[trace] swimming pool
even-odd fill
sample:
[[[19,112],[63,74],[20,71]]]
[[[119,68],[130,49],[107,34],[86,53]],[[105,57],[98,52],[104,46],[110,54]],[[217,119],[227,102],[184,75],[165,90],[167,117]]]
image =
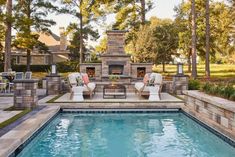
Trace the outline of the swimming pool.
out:
[[[90,114],[72,113],[61,113],[50,122],[18,155],[20,157],[37,157],[41,156],[46,157],[50,157],[54,156],[59,157],[70,157],[121,157],[176,157],[235,157],[235,148],[234,148],[183,114],[184,113],[177,113],[94,113]]]

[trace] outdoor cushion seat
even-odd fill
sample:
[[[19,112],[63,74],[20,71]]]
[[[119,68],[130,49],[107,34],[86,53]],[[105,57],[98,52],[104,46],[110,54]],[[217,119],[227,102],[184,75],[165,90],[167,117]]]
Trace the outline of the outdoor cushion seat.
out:
[[[88,84],[83,87],[85,87],[84,90],[85,92],[94,91],[96,86],[97,85],[93,82],[89,82]]]
[[[142,92],[146,91],[147,93],[148,89],[146,85],[145,87],[145,84],[142,82],[136,82],[135,85],[135,89],[138,91],[144,91]]]

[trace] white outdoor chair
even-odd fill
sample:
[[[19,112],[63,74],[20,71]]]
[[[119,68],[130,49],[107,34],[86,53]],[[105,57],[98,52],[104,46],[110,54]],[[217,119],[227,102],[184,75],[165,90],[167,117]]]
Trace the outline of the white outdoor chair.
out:
[[[20,80],[24,79],[24,73],[22,72],[16,72],[15,76],[15,80]]]
[[[32,72],[27,71],[25,74],[25,79],[31,79],[32,77]]]
[[[87,84],[82,83],[78,83],[78,80],[82,80],[80,81],[84,80],[82,79],[82,75],[83,75],[85,74],[77,73],[72,73],[68,75],[68,81],[70,85],[71,89],[71,95],[70,99],[73,99],[74,95],[80,95],[80,93],[74,93],[77,92],[81,92],[82,90],[83,95],[89,95],[91,99],[92,96],[95,92],[94,93],[96,85],[96,84],[92,82],[90,82]],[[84,87],[82,89],[81,87],[78,91],[78,88],[76,88],[80,86]]]
[[[0,76],[0,92],[3,93],[1,92],[6,93],[7,84],[5,80],[5,79],[2,78],[2,76]]]
[[[149,95],[149,100],[160,100],[160,94],[162,87],[163,79],[161,74],[155,73],[150,73],[152,74],[147,74],[145,75],[149,75],[149,80],[151,79],[155,80],[149,84],[147,82],[146,84],[143,82],[136,82],[135,84],[135,88],[136,92],[140,95],[139,96],[145,95]]]

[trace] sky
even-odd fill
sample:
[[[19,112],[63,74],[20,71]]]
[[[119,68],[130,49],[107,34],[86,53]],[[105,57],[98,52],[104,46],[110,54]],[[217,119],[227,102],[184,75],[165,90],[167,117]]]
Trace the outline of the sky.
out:
[[[178,5],[183,1],[181,0],[153,0],[154,2],[154,8],[150,11],[148,12],[146,16],[148,20],[151,16],[156,16],[160,18],[169,18],[174,19],[174,15],[175,15],[173,8]],[[51,15],[47,18],[50,18],[56,21],[57,24],[55,26],[51,27],[52,32],[58,35],[59,35],[59,27],[64,27],[66,28],[69,24],[71,22],[76,22],[76,19],[68,15]],[[113,23],[115,19],[115,16],[109,15],[111,16],[108,16],[105,22],[108,24]],[[101,33],[104,31],[102,27],[100,30],[100,34]]]

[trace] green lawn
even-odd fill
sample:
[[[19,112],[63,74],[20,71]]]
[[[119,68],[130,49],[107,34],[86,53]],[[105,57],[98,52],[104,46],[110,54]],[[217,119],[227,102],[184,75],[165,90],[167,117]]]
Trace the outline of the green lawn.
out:
[[[31,109],[25,109],[23,110],[19,110],[23,112],[21,112],[7,120],[1,123],[0,124],[0,129],[1,129],[14,122],[25,115],[31,111]],[[6,109],[6,111],[17,111],[17,110],[13,108],[15,107],[10,107],[9,109]]]
[[[214,79],[235,79],[235,65],[221,64],[212,64],[210,65],[211,71],[211,78]],[[166,73],[163,74],[166,75],[174,75],[176,74],[176,70],[177,66],[175,65],[166,65]],[[205,75],[205,65],[199,65],[197,66],[198,74],[199,78],[203,78]],[[162,65],[159,65],[155,67],[154,66],[153,71],[162,72]],[[185,74],[189,75],[190,76],[191,74],[187,72],[187,65],[184,65],[184,70]]]

